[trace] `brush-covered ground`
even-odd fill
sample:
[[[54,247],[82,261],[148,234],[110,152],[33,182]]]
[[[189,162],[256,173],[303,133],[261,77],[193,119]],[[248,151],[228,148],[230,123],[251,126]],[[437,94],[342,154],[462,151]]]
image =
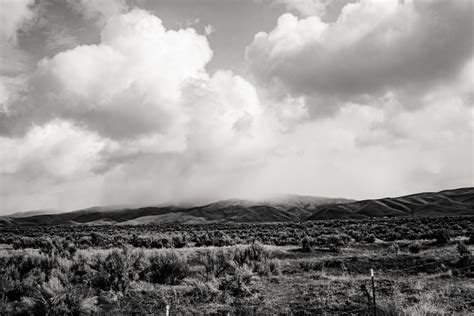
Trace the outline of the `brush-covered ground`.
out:
[[[293,226],[279,226],[279,233],[290,235],[291,244],[275,245],[258,238],[258,231],[263,231],[273,224],[244,227],[254,231],[253,241],[239,239],[239,244],[208,246],[170,238],[166,242],[160,237],[160,245],[166,244],[168,248],[136,246],[130,244],[97,246],[100,241],[94,240],[90,246],[78,241],[86,237],[84,228],[45,227],[32,229],[18,228],[0,231],[0,314],[154,314],[164,314],[166,305],[170,306],[170,314],[263,314],[268,315],[283,314],[368,314],[372,295],[369,270],[374,268],[377,315],[409,315],[468,314],[474,310],[474,241],[471,216],[462,218],[432,219],[422,222],[429,228],[432,222],[441,227],[432,232],[431,238],[421,238],[425,233],[417,230],[416,220],[406,219],[405,227],[413,227],[412,232],[395,240],[385,240],[379,237],[390,236],[377,230],[359,232],[362,238],[353,238],[353,222],[342,222],[335,226],[331,234],[324,230],[328,222],[315,222],[298,230]],[[217,239],[227,237],[215,227],[207,227],[209,234]],[[379,226],[386,221],[378,221],[371,224]],[[360,222],[361,227],[367,227],[367,222]],[[104,228],[104,234],[113,232]]]

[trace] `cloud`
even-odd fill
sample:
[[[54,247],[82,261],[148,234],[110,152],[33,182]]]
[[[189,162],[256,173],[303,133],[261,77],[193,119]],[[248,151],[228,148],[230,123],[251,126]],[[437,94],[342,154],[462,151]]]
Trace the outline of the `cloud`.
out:
[[[184,118],[178,104],[181,86],[188,80],[205,76],[204,66],[210,60],[212,53],[204,36],[199,35],[192,29],[173,31],[166,30],[158,18],[144,11],[137,9],[125,14],[109,18],[101,33],[101,42],[97,45],[82,45],[60,53],[50,59],[42,59],[30,84],[32,88],[28,92],[29,102],[20,101],[6,114],[10,125],[23,125],[27,129],[30,119],[46,121],[57,116],[81,122],[102,135],[113,138],[124,138],[158,131],[164,133]]]
[[[0,192],[3,212],[49,207],[72,209],[100,204],[206,201],[231,197],[260,197],[277,193],[290,193],[365,198],[471,185],[474,178],[472,143],[473,57],[466,44],[457,42],[467,37],[465,3],[407,3],[363,1],[345,6],[335,23],[326,23],[313,16],[301,19],[288,14],[282,16],[273,32],[258,34],[247,50],[247,60],[255,78],[249,78],[221,69],[209,74],[205,67],[214,54],[206,38],[190,27],[174,31],[165,28],[159,18],[140,9],[101,12],[100,35],[95,44],[74,45],[40,61],[32,73],[0,80],[0,152]],[[416,106],[409,106],[411,91],[417,95]]]
[[[27,172],[36,176],[42,173],[46,173],[53,176],[62,177],[66,177],[76,175],[80,173],[91,171],[91,166],[94,166],[98,161],[98,154],[104,144],[98,135],[84,130],[67,121],[55,120],[41,126],[37,126],[33,128],[22,138],[10,138],[2,137],[0,141],[3,152],[2,157],[1,173],[16,174]],[[35,170],[31,170],[32,166]]]
[[[298,192],[302,194],[319,194],[325,196],[342,196],[358,198],[368,198],[403,195],[409,193],[467,186],[473,186],[474,168],[472,164],[474,154],[472,150],[474,125],[472,108],[464,104],[456,97],[437,95],[435,102],[431,99],[424,100],[423,106],[413,111],[403,111],[403,106],[395,100],[388,100],[377,107],[363,104],[346,104],[334,115],[301,124],[291,132],[280,137],[278,150],[265,166],[257,171],[253,177],[256,190],[267,190],[267,193],[278,192]]]
[[[260,0],[260,1],[269,3],[275,5],[281,5],[285,6],[288,11],[295,12],[303,16],[321,16],[325,15],[326,11],[331,4],[332,1],[326,0]]]
[[[77,0],[79,1],[72,0],[68,0],[69,4],[77,11],[83,14],[88,19],[105,17],[105,18],[118,15],[126,12],[130,8],[125,0],[102,0],[98,1],[90,0]]]
[[[25,207],[33,209],[39,207],[47,207],[42,202],[57,204],[56,200],[62,195],[61,190],[66,191],[70,188],[72,183],[89,179],[93,173],[93,168],[100,163],[100,153],[106,142],[97,135],[83,129],[79,126],[62,120],[54,120],[44,125],[32,127],[23,137],[17,138],[0,137],[0,146],[2,154],[0,158],[0,172],[2,181],[0,181],[0,196],[2,203],[2,212],[21,209]],[[89,190],[82,188],[83,193]],[[71,196],[74,202],[79,202]],[[65,203],[67,198],[62,197]]]
[[[472,23],[473,18],[472,1],[442,2],[412,2],[363,0],[359,3],[347,4],[342,10],[337,20],[333,23],[324,23],[317,15],[301,19],[289,14],[284,14],[279,18],[277,26],[269,33],[261,32],[255,35],[253,42],[246,48],[246,59],[253,74],[262,82],[272,82],[280,85],[297,95],[325,97],[334,97],[346,99],[366,95],[378,95],[394,90],[410,91],[416,93],[423,91],[436,84],[449,81],[472,56],[474,45]]]
[[[204,28],[205,34],[208,36],[215,32],[216,31],[214,27],[210,24],[208,26],[207,24]]]
[[[16,44],[17,38],[17,32],[27,21],[33,17],[33,13],[31,7],[35,1],[32,0],[2,0],[1,4],[0,17],[0,22],[2,27],[0,29],[0,38],[3,45],[7,42],[14,44]]]
[[[29,58],[28,54],[18,48],[18,31],[24,28],[25,30],[28,26],[28,22],[35,16],[32,9],[34,2],[33,0],[4,0],[0,2],[0,75],[14,76],[24,71]]]
[[[2,119],[0,126],[3,135],[0,146],[10,154],[1,157],[0,161],[5,168],[0,173],[15,185],[3,188],[5,204],[12,208],[21,208],[23,204],[15,200],[13,193],[29,178],[38,178],[38,182],[30,183],[27,191],[37,197],[42,186],[51,188],[62,182],[63,190],[76,188],[82,176],[90,187],[99,186],[102,178],[121,183],[111,187],[131,202],[139,202],[144,196],[162,201],[215,196],[221,197],[232,192],[249,170],[263,163],[268,150],[274,145],[272,116],[265,113],[255,87],[243,78],[228,71],[218,71],[211,76],[203,69],[213,54],[205,38],[189,28],[177,31],[166,30],[159,19],[145,11],[136,9],[127,13],[108,18],[101,32],[101,41],[96,45],[81,45],[41,61],[26,88],[0,115]],[[72,196],[70,200],[58,202],[61,207],[73,208],[84,195]],[[89,203],[101,203],[101,197],[91,195]],[[134,182],[135,190],[130,190],[126,184]],[[162,187],[157,194],[152,183]],[[189,184],[187,179],[195,179],[197,183]]]

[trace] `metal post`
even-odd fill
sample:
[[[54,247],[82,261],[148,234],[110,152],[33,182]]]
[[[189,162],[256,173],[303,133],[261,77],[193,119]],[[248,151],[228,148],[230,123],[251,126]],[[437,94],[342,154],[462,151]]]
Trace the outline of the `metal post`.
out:
[[[372,289],[373,307],[373,315],[376,316],[376,305],[375,290],[374,277],[374,273],[373,269],[370,269],[371,279],[372,285]]]

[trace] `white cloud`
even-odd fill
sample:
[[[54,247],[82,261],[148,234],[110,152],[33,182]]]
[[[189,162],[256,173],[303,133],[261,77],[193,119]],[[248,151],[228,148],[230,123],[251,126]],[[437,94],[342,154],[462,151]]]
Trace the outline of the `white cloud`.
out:
[[[164,133],[184,119],[178,103],[181,92],[181,87],[186,81],[205,76],[204,66],[210,60],[212,53],[204,36],[199,35],[192,29],[188,29],[176,31],[166,30],[158,18],[142,10],[134,10],[125,14],[109,18],[101,33],[101,43],[97,45],[83,45],[60,53],[50,59],[46,59],[40,62],[33,83],[32,102],[38,104],[33,113],[38,117],[58,116],[83,122],[90,128],[112,138],[124,138],[158,131]],[[21,115],[32,115],[27,107]],[[23,108],[19,106],[15,109],[21,112]],[[123,125],[126,120],[128,126]]]
[[[214,27],[210,24],[208,26],[207,24],[204,28],[205,34],[208,36],[215,32],[216,31]]]
[[[258,34],[247,50],[249,65],[259,81],[252,81],[221,69],[210,75],[205,68],[213,54],[206,37],[189,28],[176,31],[166,29],[159,18],[144,10],[112,10],[100,14],[104,18],[98,44],[80,45],[42,60],[31,77],[8,78],[0,83],[0,101],[4,105],[0,115],[0,189],[3,212],[48,207],[71,209],[98,204],[136,203],[157,203],[188,200],[210,200],[229,197],[255,197],[278,192],[362,198],[471,185],[474,178],[472,145],[473,125],[472,57],[461,58],[466,46],[449,47],[450,53],[437,46],[457,43],[466,33],[452,35],[463,22],[462,4],[404,5],[394,2],[365,1],[346,6],[334,24],[323,23],[318,17],[297,18],[289,14],[283,15],[272,32]],[[416,106],[407,106],[407,94],[412,90],[419,94]],[[435,14],[438,25],[432,27],[430,14]],[[424,68],[439,62],[439,70]],[[457,20],[448,26],[443,22]],[[338,111],[326,111],[333,106]]]
[[[246,58],[254,75],[263,82],[272,82],[280,84],[296,95],[319,96],[333,96],[344,98],[370,94],[382,94],[391,90],[421,91],[441,81],[449,81],[472,55],[474,46],[472,25],[473,13],[471,1],[441,2],[412,2],[363,0],[359,3],[347,4],[342,10],[337,20],[333,23],[323,23],[319,17],[313,16],[301,19],[289,14],[281,16],[275,29],[268,33],[263,32],[256,34],[253,42],[246,50]]]
[[[91,172],[93,166],[99,162],[99,153],[104,145],[104,141],[97,135],[86,131],[66,121],[54,120],[45,125],[32,128],[27,134],[20,138],[12,138],[2,137],[0,138],[2,153],[0,173],[21,173],[25,171],[31,171],[31,166],[35,169],[34,173],[37,174],[45,173],[55,177],[65,177],[77,175],[78,173]]]
[[[63,188],[76,187],[80,176],[74,170],[82,168],[83,155],[97,157],[89,160],[86,181],[92,178],[120,179],[121,187],[113,186],[117,191],[123,191],[122,198],[135,201],[144,196],[178,200],[189,197],[212,196],[230,193],[239,182],[231,180],[236,170],[247,170],[263,162],[268,151],[274,144],[272,138],[273,126],[271,115],[266,115],[253,85],[229,71],[218,71],[211,76],[203,68],[213,54],[205,37],[191,29],[167,31],[158,18],[143,10],[133,10],[128,13],[109,18],[101,33],[101,42],[97,45],[82,45],[60,53],[50,59],[41,61],[25,95],[19,98],[3,114],[2,133],[17,135],[13,138],[4,137],[3,147],[9,150],[21,143],[23,149],[5,157],[3,174],[20,175],[47,169],[46,175],[68,175]],[[43,144],[45,152],[37,157],[29,154],[36,151],[34,143]],[[61,202],[61,206],[72,207],[79,202],[72,197],[69,202]],[[187,185],[188,178],[201,179],[206,183]],[[127,182],[133,182],[136,190],[124,189]],[[159,194],[150,183],[163,184]],[[55,158],[51,153],[56,151],[65,152]],[[31,130],[31,122],[38,125]]]

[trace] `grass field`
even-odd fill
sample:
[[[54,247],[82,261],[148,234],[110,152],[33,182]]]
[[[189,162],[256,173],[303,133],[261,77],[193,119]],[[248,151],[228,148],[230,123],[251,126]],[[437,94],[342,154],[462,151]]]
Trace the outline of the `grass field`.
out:
[[[34,230],[14,228],[2,231],[2,243],[0,249],[0,312],[12,314],[79,314],[112,313],[122,314],[137,313],[164,313],[167,304],[172,314],[196,313],[201,314],[367,314],[373,311],[371,282],[369,270],[374,268],[377,315],[428,315],[462,313],[466,314],[474,310],[474,268],[472,236],[469,229],[472,218],[459,218],[452,230],[448,229],[434,234],[435,238],[385,241],[376,236],[359,240],[344,234],[344,225],[340,226],[331,237],[311,237],[317,233],[303,230],[298,233],[300,237],[298,244],[278,245],[263,244],[258,240],[241,244],[213,246],[186,244],[168,248],[136,247],[124,243],[122,247],[108,246],[80,246],[79,239],[85,237],[77,232],[88,230],[83,227],[77,229],[56,227],[56,232],[65,231],[63,235],[48,236],[51,242],[47,248],[41,238],[26,237]],[[31,242],[31,238],[39,242],[38,248],[18,247],[19,243],[7,242],[15,237],[26,240],[25,245]],[[47,227],[35,229],[47,231]]]

